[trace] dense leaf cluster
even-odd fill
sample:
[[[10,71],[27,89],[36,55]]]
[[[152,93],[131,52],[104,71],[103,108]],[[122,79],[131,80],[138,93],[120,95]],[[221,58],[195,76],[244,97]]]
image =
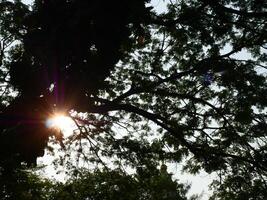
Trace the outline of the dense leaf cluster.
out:
[[[119,170],[105,171],[101,171],[97,170],[93,172],[89,172],[83,169],[78,172],[74,172],[71,178],[65,183],[57,183],[41,177],[33,173],[17,170],[8,179],[0,180],[1,191],[0,196],[2,200],[16,199],[25,200],[71,200],[75,199],[80,200],[88,199],[97,200],[103,200],[116,199],[123,200],[127,199],[132,200],[140,200],[145,199],[150,200],[185,200],[187,199],[185,195],[189,187],[178,183],[172,180],[171,175],[167,173],[164,169],[159,170],[155,168],[145,169],[139,169],[136,175],[129,175],[124,173]],[[192,196],[192,200],[196,198]]]

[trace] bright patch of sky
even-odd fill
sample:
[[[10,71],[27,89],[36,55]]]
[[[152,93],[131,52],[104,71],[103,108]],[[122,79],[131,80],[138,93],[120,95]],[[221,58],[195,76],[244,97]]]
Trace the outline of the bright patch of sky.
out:
[[[29,5],[31,5],[33,1],[34,0],[22,0],[23,3]]]
[[[165,0],[151,0],[150,4],[149,5],[149,6],[153,6],[153,10],[154,10],[158,13],[163,13],[167,11],[166,2],[169,2]]]

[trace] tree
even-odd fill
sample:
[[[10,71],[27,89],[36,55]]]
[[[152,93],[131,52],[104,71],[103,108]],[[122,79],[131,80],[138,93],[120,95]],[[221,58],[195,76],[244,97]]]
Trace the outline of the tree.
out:
[[[60,110],[70,114],[79,130],[64,143],[77,149],[77,158],[109,168],[105,158],[110,159],[116,167],[121,168],[127,166],[135,169],[139,166],[148,167],[150,163],[177,162],[186,159],[185,169],[192,173],[197,173],[201,168],[209,173],[216,172],[219,179],[214,181],[215,191],[212,199],[264,199],[267,179],[266,134],[266,28],[267,4],[260,0],[199,1],[189,0],[168,1],[166,13],[158,14],[152,8],[147,6],[148,1],[113,1],[109,3],[101,1],[59,1],[35,1],[31,11],[18,1],[14,3],[6,1],[1,2],[1,9],[5,10],[1,16],[1,37],[5,40],[10,37],[21,42],[9,50],[9,59],[3,59],[2,71],[2,82],[14,87],[18,92],[17,97],[2,109],[1,118],[5,119],[19,112],[23,113],[15,124],[1,127],[1,136],[7,134],[7,141],[12,141],[9,137],[17,138],[20,133],[30,133],[27,142],[31,138],[37,146],[26,151],[24,147],[19,148],[12,154],[21,156],[19,161],[33,162],[47,143],[49,132],[46,128],[33,127],[21,122],[26,119],[33,119],[39,122],[44,120],[47,114],[41,111],[43,109],[49,112]],[[127,133],[119,138],[116,128],[124,129]],[[30,137],[39,129],[44,137]],[[33,117],[31,109],[40,114],[40,118]],[[5,70],[9,72],[10,78],[5,80]],[[9,131],[7,127],[16,127],[15,132]],[[247,51],[245,59],[239,55]],[[9,152],[6,147],[0,152]],[[7,26],[7,22],[11,22],[12,26]],[[15,8],[11,13],[10,7]],[[85,113],[80,116],[77,112]],[[33,152],[28,159],[29,152]],[[255,191],[259,194],[256,198]]]
[[[0,198],[3,200],[11,200],[15,199],[26,200],[46,200],[51,199],[51,196],[55,193],[55,189],[54,185],[56,185],[51,181],[43,177],[41,177],[34,173],[28,169],[22,168],[24,169],[19,169],[13,170],[12,174],[3,173],[1,172],[0,176],[0,187],[1,191],[0,194]]]
[[[67,183],[63,185],[59,185],[58,189],[56,193],[52,199],[76,199],[80,200],[85,199],[96,199],[94,200],[103,199],[130,199],[128,200],[155,199],[176,199],[183,200],[187,199],[185,196],[188,188],[181,184],[179,184],[171,179],[171,175],[167,173],[161,172],[157,169],[154,169],[153,172],[152,172],[145,169],[138,171],[136,175],[131,176],[119,171],[114,170],[109,172],[97,171],[91,173],[87,171],[80,171],[77,179],[77,175],[71,179]]]
[[[12,176],[12,178],[5,178],[0,180],[0,185],[1,189],[0,196],[3,200],[15,199],[26,200],[71,200],[75,199],[79,200],[90,199],[123,199],[135,200],[148,199],[169,199],[184,200],[188,199],[185,195],[189,187],[182,184],[179,184],[171,179],[171,174],[169,174],[165,171],[161,171],[155,168],[153,170],[141,169],[134,175],[129,175],[119,170],[103,171],[98,170],[93,172],[90,172],[86,169],[76,171],[66,183],[62,183],[54,182],[29,171],[16,171]],[[196,197],[192,197],[191,200],[196,199]]]

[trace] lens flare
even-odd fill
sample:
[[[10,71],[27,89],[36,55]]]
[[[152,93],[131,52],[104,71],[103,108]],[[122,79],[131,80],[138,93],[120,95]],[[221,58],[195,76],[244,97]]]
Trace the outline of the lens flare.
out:
[[[51,117],[52,118],[47,119],[46,124],[47,127],[50,128],[58,129],[62,132],[64,136],[68,136],[74,129],[75,124],[71,118],[66,116],[62,114],[56,114]]]

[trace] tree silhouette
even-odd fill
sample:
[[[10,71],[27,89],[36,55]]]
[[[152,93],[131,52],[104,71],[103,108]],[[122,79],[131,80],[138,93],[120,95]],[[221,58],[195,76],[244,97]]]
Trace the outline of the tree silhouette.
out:
[[[215,190],[212,199],[265,199],[267,167],[266,146],[266,27],[267,6],[265,2],[260,0],[210,1],[206,0],[196,1],[191,0],[185,1],[167,2],[167,12],[159,14],[147,5],[148,1],[84,1],[48,0],[35,2],[31,10],[19,1],[13,3],[6,1],[1,2],[1,24],[2,50],[1,56],[2,60],[1,79],[5,87],[13,87],[19,93],[13,100],[9,100],[10,93],[3,96],[1,135],[1,156],[11,155],[18,156],[18,161],[34,162],[37,156],[41,155],[51,133],[44,125],[43,121],[55,110],[70,112],[79,130],[65,143],[78,146],[78,155],[87,161],[108,167],[103,158],[111,158],[119,169],[125,166],[136,168],[154,163],[156,167],[163,162],[179,162],[186,159],[185,169],[192,173],[196,173],[202,169],[209,173],[216,172],[219,178],[213,182]],[[5,50],[4,46],[10,41],[19,41],[11,49]],[[115,127],[126,130],[126,135],[119,137]],[[16,141],[20,144],[11,148],[8,144]],[[82,118],[74,111],[86,113]],[[88,149],[82,145],[83,141],[87,141]],[[29,125],[28,121],[37,122]]]

